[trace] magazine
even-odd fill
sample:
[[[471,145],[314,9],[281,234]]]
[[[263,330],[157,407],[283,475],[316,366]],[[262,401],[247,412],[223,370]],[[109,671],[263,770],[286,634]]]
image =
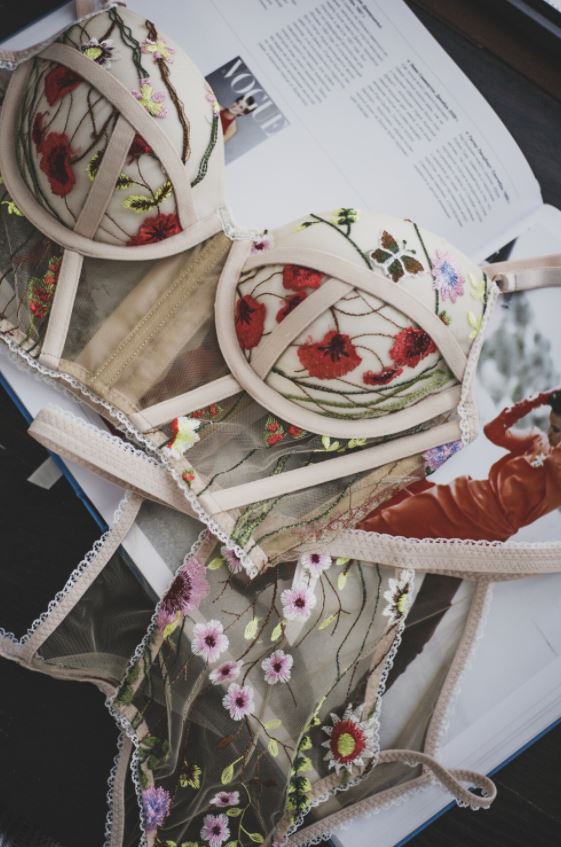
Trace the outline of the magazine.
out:
[[[511,259],[561,251],[561,212],[543,203],[538,183],[516,143],[490,106],[401,0],[208,0],[204,3],[169,0],[155,8],[154,0],[134,0],[134,10],[158,20],[158,26],[185,48],[211,84],[219,102],[226,157],[226,198],[238,226],[275,228],[307,212],[341,207],[368,208],[407,218],[443,236],[479,262],[508,245]],[[561,716],[559,609],[549,599],[561,594],[561,574],[496,584],[483,649],[476,654],[438,753],[446,765],[490,772]],[[561,347],[556,316],[560,314],[561,288],[511,294],[498,304],[488,327],[478,370],[478,405],[482,427],[519,399],[561,384]],[[437,668],[453,650],[458,629],[470,599],[470,586],[462,584],[430,611],[436,623],[429,640],[412,645],[408,660],[388,686],[382,705],[382,747],[390,747],[403,732],[417,703],[432,686]],[[433,785],[407,800],[407,808],[387,808],[368,820],[360,818],[335,835],[342,847],[368,847],[374,836],[380,847],[395,845],[450,802],[447,794]],[[483,429],[476,441],[449,458],[430,478],[431,483],[447,485],[465,476],[484,480],[505,450],[488,440]],[[150,542],[150,519],[148,510],[141,530],[137,525],[126,541],[127,549],[155,594],[162,594],[169,582],[169,571]],[[36,382],[1,359],[2,371],[34,415],[48,402],[69,406],[85,418],[94,416],[48,386],[38,392]],[[557,509],[526,523],[506,541],[543,541],[561,539],[561,512]],[[76,476],[103,516],[110,517],[118,494],[115,487],[77,468]],[[42,21],[41,39],[67,25],[72,3]],[[16,49],[37,40],[31,28],[4,45]],[[546,414],[539,408],[531,421],[546,431]],[[402,695],[414,689],[415,698]]]

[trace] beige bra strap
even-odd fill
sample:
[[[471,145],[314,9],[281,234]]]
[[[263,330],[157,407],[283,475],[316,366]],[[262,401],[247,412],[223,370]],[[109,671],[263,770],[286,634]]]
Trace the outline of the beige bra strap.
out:
[[[127,121],[140,133],[152,149],[156,150],[163,167],[174,188],[178,215],[182,229],[186,229],[197,220],[193,205],[192,192],[187,172],[177,152],[167,136],[141,105],[118,79],[75,49],[63,44],[56,43],[51,45],[41,53],[42,57],[63,65],[75,71],[106,97],[122,116]]]
[[[552,254],[540,257],[494,263],[482,267],[483,271],[493,278],[502,293],[540,288],[561,286],[561,254]]]
[[[461,435],[458,423],[452,421],[432,427],[426,431],[406,436],[399,437],[389,442],[353,452],[304,467],[284,472],[214,492],[210,499],[205,495],[200,496],[200,501],[209,514],[214,514],[218,511],[227,511],[253,503],[263,501],[375,468],[424,451],[433,447],[459,439]]]
[[[170,474],[156,461],[120,438],[112,435],[55,407],[47,407],[39,412],[28,431],[31,436],[48,449],[67,459],[100,475],[113,483],[126,488],[147,499],[166,505],[189,515],[193,514],[185,497]]]
[[[148,407],[140,412],[129,415],[132,424],[142,432],[157,428],[180,416],[185,416],[197,410],[219,402],[237,394],[242,390],[237,381],[232,376],[227,375],[189,391]]]
[[[407,316],[426,331],[433,340],[452,371],[459,381],[462,381],[466,365],[466,356],[454,335],[438,316],[400,285],[389,281],[386,277],[376,271],[363,268],[330,253],[310,248],[273,248],[265,253],[250,256],[245,263],[244,270],[275,264],[300,264],[317,270],[331,277],[335,277],[386,302]],[[308,297],[288,315],[294,315],[307,304]],[[288,317],[273,331],[273,335],[281,329]],[[316,291],[320,295],[324,285]]]
[[[101,572],[116,551],[127,534],[137,515],[143,499],[128,493],[120,505],[120,514],[115,523],[94,546],[84,561],[85,567],[79,566],[71,575],[65,587],[50,605],[48,613],[40,622],[21,639],[22,648],[18,651],[18,660],[26,663],[30,662],[41,646],[60,624],[79,601]]]
[[[500,542],[438,538],[415,539],[359,530],[344,530],[334,538],[322,544],[322,550],[334,556],[343,556],[368,562],[437,573],[457,574],[463,576],[472,575],[472,578],[491,579],[496,575],[517,577],[536,574],[561,572],[561,542],[542,543]]]

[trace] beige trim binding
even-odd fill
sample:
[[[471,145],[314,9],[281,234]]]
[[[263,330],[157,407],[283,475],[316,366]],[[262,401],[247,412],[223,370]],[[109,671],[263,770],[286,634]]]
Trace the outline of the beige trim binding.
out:
[[[64,250],[44,340],[39,358],[40,363],[57,370],[62,355],[79,283],[83,260],[83,256],[78,253],[68,250]]]
[[[141,411],[130,415],[131,423],[143,433],[161,426],[180,416],[187,416],[192,412],[240,393],[241,389],[236,380],[231,376],[227,375],[197,388],[148,407]]]
[[[561,572],[561,542],[536,542],[531,544],[519,542],[491,542],[461,539],[432,538],[420,539],[401,537],[360,530],[344,530],[336,537],[322,544],[322,550],[333,556],[341,556],[358,559],[362,561],[437,573],[454,574],[473,579],[487,579],[499,576],[521,577],[536,574]],[[302,549],[317,548],[317,544],[303,545]]]
[[[460,438],[460,427],[454,420],[431,428],[423,432],[401,437],[389,442],[360,450],[305,467],[292,470],[214,492],[210,499],[205,495],[200,496],[200,502],[209,514],[216,514],[217,505],[221,511],[226,511],[300,490],[354,474],[366,471]]]
[[[182,492],[166,469],[122,439],[65,413],[56,407],[47,407],[40,411],[28,429],[28,433],[38,442],[64,459],[68,459],[114,483],[148,499],[189,515],[194,514]]]

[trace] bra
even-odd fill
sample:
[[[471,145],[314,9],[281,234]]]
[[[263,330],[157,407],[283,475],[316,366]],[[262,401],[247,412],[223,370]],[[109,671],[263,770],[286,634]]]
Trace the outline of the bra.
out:
[[[123,676],[110,695],[110,709],[136,749],[132,760],[146,843],[200,839],[218,847],[231,837],[262,844],[274,829],[282,842],[308,819],[307,843],[326,829],[309,821],[316,803],[344,816],[333,797],[340,793],[359,806],[374,763],[412,761],[437,774],[463,804],[480,803],[459,782],[474,782],[493,798],[492,784],[467,770],[451,774],[413,751],[378,751],[379,709],[387,675],[402,636],[414,570],[460,575],[478,582],[476,609],[479,615],[489,576],[488,548],[451,539],[438,545],[356,529],[381,507],[424,482],[427,472],[477,435],[477,417],[472,383],[486,325],[500,292],[560,283],[560,257],[479,267],[444,240],[411,221],[349,208],[311,213],[284,227],[250,234],[235,229],[223,204],[221,138],[215,98],[182,51],[150,22],[116,6],[86,18],[17,67],[6,90],[0,126],[0,170],[5,181],[3,253],[9,260],[0,285],[1,338],[28,365],[93,406],[137,446],[64,422],[55,411],[42,416],[32,429],[37,439],[174,512],[178,537],[197,524],[205,533],[183,562],[172,557],[177,574]],[[528,548],[497,551],[492,564],[495,579],[559,569],[553,546],[538,559]],[[36,654],[29,646],[3,648],[24,663]],[[334,639],[336,663],[320,650],[326,632]],[[342,626],[345,590],[355,624]],[[304,689],[317,662],[318,682]],[[292,677],[303,700],[293,703]],[[169,737],[157,735],[169,716]],[[215,752],[202,778],[208,748]],[[205,800],[193,799],[203,784]]]
[[[307,215],[287,226],[251,237],[231,227],[222,200],[223,155],[215,101],[207,85],[182,51],[150,22],[121,7],[111,7],[73,27],[16,69],[6,91],[0,128],[0,167],[15,214],[6,214],[8,249],[13,264],[4,277],[2,338],[44,372],[62,381],[169,466],[183,492],[186,504],[237,556],[251,575],[285,557],[303,541],[323,537],[328,527],[352,527],[378,503],[390,463],[396,462],[414,476],[423,466],[423,453],[446,444],[470,442],[478,428],[471,383],[484,329],[501,285],[522,284],[514,266],[505,284],[504,267],[483,270],[446,242],[411,221],[349,208]]]

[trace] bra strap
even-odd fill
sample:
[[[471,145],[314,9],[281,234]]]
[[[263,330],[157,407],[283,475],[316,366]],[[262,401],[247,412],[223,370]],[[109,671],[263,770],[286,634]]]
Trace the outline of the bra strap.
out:
[[[162,465],[119,437],[115,436],[56,407],[47,407],[39,412],[29,428],[28,433],[46,448],[118,485],[155,502],[166,505],[189,515],[194,515],[188,502],[175,481]]]
[[[483,271],[493,279],[502,293],[510,293],[516,291],[530,290],[540,288],[561,286],[561,254],[552,254],[544,256],[528,259],[515,260],[489,264],[483,267]]]

